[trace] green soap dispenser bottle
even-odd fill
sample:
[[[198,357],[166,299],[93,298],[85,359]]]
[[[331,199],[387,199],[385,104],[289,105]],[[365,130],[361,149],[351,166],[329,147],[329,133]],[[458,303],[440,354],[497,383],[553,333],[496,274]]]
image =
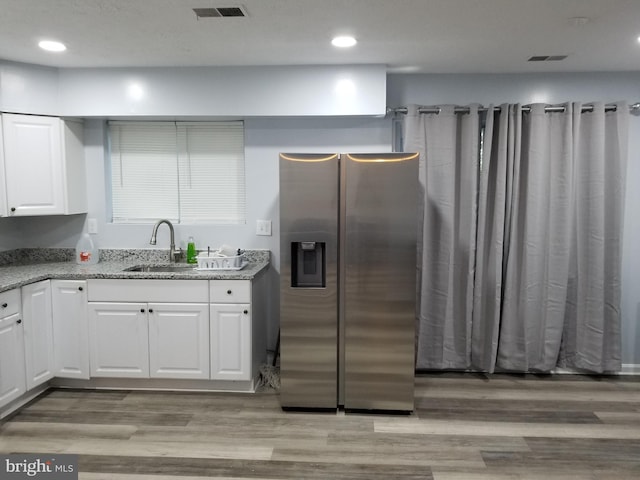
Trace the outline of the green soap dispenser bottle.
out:
[[[187,249],[187,263],[192,264],[198,263],[197,262],[197,251],[195,245],[194,239],[191,235],[188,240]]]

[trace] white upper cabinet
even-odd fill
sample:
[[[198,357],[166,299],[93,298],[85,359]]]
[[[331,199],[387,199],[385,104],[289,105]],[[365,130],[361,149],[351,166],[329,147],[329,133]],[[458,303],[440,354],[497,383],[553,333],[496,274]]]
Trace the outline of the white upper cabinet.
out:
[[[4,180],[0,186],[6,192],[4,200],[0,200],[0,215],[4,214],[1,205],[5,204],[4,212],[9,216],[57,215],[83,213],[87,212],[86,180],[83,144],[83,123],[53,117],[15,114],[2,114],[3,145],[4,155]]]

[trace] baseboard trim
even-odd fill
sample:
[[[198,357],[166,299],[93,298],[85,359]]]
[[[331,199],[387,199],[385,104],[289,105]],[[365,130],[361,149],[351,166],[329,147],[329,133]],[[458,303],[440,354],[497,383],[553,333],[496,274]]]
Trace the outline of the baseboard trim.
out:
[[[168,379],[93,377],[87,380],[54,377],[50,382],[50,387],[63,388],[96,389],[129,390],[185,391],[220,392],[247,393],[254,393],[258,382],[254,379],[250,381],[210,380]]]
[[[49,383],[45,383],[33,389],[26,392],[18,398],[14,400],[6,405],[0,408],[0,420],[2,420],[17,412],[17,411],[42,394],[49,389]]]
[[[622,369],[621,367],[620,375],[640,375],[640,364],[622,364]]]
[[[622,364],[620,371],[616,372],[605,372],[600,375],[640,375],[640,364]],[[556,368],[549,373],[556,374],[593,375],[599,375],[592,372],[581,370],[576,370],[568,368]]]
[[[562,368],[558,367],[548,372],[548,374],[571,375],[602,375],[606,376],[613,375],[640,375],[640,364],[622,364],[620,371],[614,372],[604,372],[600,374],[588,371],[568,368]],[[435,369],[415,369],[415,376],[433,373],[451,372],[454,373],[470,373],[487,374],[489,373],[477,370]],[[505,374],[514,373],[518,374],[535,373],[537,372],[518,372],[498,370],[492,373],[499,374]]]

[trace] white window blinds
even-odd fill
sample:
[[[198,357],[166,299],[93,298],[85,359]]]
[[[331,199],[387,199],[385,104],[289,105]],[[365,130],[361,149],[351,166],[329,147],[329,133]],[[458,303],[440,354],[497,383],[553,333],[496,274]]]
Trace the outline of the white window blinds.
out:
[[[110,122],[113,222],[152,222],[162,217],[176,222],[189,223],[239,224],[246,222],[243,122]]]

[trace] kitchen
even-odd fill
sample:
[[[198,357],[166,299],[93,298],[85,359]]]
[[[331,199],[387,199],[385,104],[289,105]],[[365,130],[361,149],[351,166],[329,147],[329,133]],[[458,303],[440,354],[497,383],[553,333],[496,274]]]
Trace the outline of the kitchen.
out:
[[[274,350],[278,331],[278,243],[278,153],[285,151],[356,151],[361,152],[392,151],[394,144],[394,118],[384,115],[387,106],[481,103],[485,105],[514,101],[526,104],[538,101],[553,104],[573,100],[638,101],[638,70],[588,73],[535,71],[524,73],[387,73],[385,68],[377,66],[255,67],[128,68],[122,69],[58,68],[2,60],[0,64],[0,104],[2,111],[84,117],[84,145],[88,198],[88,214],[32,218],[0,218],[0,250],[7,251],[20,248],[73,248],[89,217],[97,220],[96,242],[100,248],[129,249],[147,249],[152,225],[110,224],[105,155],[107,132],[105,117],[203,118],[210,117],[240,117],[244,119],[247,205],[247,224],[238,226],[176,225],[177,243],[185,246],[189,236],[213,246],[224,243],[271,252],[271,267],[266,274],[268,294],[266,345]],[[639,265],[640,222],[632,207],[640,203],[640,193],[634,187],[640,179],[638,156],[640,120],[630,115],[629,153],[624,233],[622,321],[623,327],[623,365],[628,373],[637,373],[640,363],[640,330],[638,326],[638,297],[635,265]],[[365,83],[370,89],[363,105],[347,105],[352,111],[340,111],[327,82],[318,85],[317,78],[324,75],[324,81],[342,75],[346,72],[355,80]],[[142,81],[152,93],[158,92],[145,103],[132,101],[117,88],[118,82],[132,78]],[[273,236],[255,236],[255,222],[262,219],[273,221]],[[158,239],[160,249],[169,249],[165,231]],[[232,111],[219,97],[233,100]],[[203,101],[201,91],[206,91],[210,100]],[[324,109],[326,105],[333,105],[334,111]]]

